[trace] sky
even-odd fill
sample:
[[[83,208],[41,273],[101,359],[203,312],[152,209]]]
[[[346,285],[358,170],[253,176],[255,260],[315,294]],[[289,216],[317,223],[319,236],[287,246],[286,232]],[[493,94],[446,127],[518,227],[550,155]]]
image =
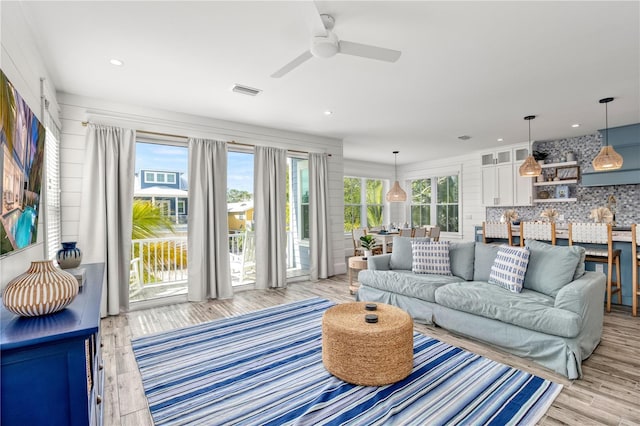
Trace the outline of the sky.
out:
[[[174,171],[187,173],[188,165],[188,151],[187,147],[145,143],[136,143],[136,162],[135,169],[137,174],[141,170]],[[249,153],[228,152],[228,189],[235,189],[245,191],[253,194],[253,154]]]

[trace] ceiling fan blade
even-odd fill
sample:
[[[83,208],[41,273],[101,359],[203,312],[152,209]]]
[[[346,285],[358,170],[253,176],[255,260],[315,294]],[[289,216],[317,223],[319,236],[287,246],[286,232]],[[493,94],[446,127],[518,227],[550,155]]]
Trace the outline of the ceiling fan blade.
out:
[[[310,51],[306,51],[297,57],[280,69],[271,75],[272,78],[280,78],[288,73],[309,59],[313,56]]]
[[[340,40],[339,45],[340,43],[340,53],[384,61],[391,62],[397,61],[401,54],[400,51],[363,44]]]

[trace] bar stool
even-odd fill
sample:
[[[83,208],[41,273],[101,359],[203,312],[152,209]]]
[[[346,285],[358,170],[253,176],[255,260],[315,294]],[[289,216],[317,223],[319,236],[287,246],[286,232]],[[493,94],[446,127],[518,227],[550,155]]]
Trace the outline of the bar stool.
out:
[[[551,222],[520,222],[520,246],[525,247],[525,240],[530,239],[534,240],[549,241],[552,245],[556,245],[556,236],[555,223]]]
[[[501,239],[508,239],[508,245],[512,247],[512,231],[510,222],[483,222],[483,234],[482,232],[483,241],[486,245],[488,239],[492,239],[496,238]]]
[[[608,268],[607,273],[607,298],[606,311],[610,313],[611,307],[611,300],[613,293],[617,293],[618,304],[622,303],[621,281],[620,258],[621,250],[617,249],[613,250],[612,231],[611,224],[599,223],[569,223],[569,245],[571,246],[574,242],[596,244],[607,244],[607,250],[589,248],[585,248],[586,256],[585,261],[607,264]],[[612,281],[612,271],[614,261],[616,268],[616,281]]]
[[[638,269],[640,266],[640,253],[638,250],[638,244],[640,244],[640,227],[636,224],[631,224],[632,246],[632,298],[632,316],[637,316],[638,304],[638,298],[640,295],[640,283],[638,277]]]

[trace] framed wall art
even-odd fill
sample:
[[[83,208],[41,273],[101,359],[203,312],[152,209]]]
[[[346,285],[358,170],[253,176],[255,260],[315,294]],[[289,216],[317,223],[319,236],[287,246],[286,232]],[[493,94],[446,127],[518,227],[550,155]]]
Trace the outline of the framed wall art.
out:
[[[579,180],[579,170],[580,172],[579,166],[570,166],[568,167],[560,167],[556,168],[556,177],[560,180]]]
[[[2,173],[0,184],[0,256],[25,248],[37,242],[37,230],[39,216],[44,153],[45,129],[27,104],[8,79],[2,70],[0,70],[0,169]]]

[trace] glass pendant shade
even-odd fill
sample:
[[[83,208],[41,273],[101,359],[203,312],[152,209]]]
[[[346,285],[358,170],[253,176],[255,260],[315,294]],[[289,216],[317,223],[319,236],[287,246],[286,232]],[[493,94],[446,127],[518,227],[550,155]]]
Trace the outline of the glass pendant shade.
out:
[[[522,164],[519,169],[519,175],[525,177],[536,177],[540,175],[542,171],[542,167],[535,159],[532,155],[529,155]]]
[[[597,171],[604,171],[620,169],[623,164],[623,157],[615,151],[613,147],[608,145],[604,145],[599,153],[592,161],[593,168]]]
[[[398,181],[396,180],[390,190],[386,195],[386,200],[389,202],[402,202],[406,201],[407,197],[406,193],[400,186]]]
[[[401,188],[399,183],[397,179],[397,155],[400,151],[393,151],[394,156],[394,161],[395,179],[394,183],[389,191],[386,195],[386,200],[389,202],[405,202],[407,199],[407,195],[405,191]]]
[[[619,169],[623,166],[623,157],[615,151],[613,147],[608,145],[608,103],[615,99],[611,97],[609,98],[604,98],[599,100],[599,103],[605,103],[605,133],[604,138],[605,144],[597,156],[592,160],[592,164],[595,171],[607,171]]]

